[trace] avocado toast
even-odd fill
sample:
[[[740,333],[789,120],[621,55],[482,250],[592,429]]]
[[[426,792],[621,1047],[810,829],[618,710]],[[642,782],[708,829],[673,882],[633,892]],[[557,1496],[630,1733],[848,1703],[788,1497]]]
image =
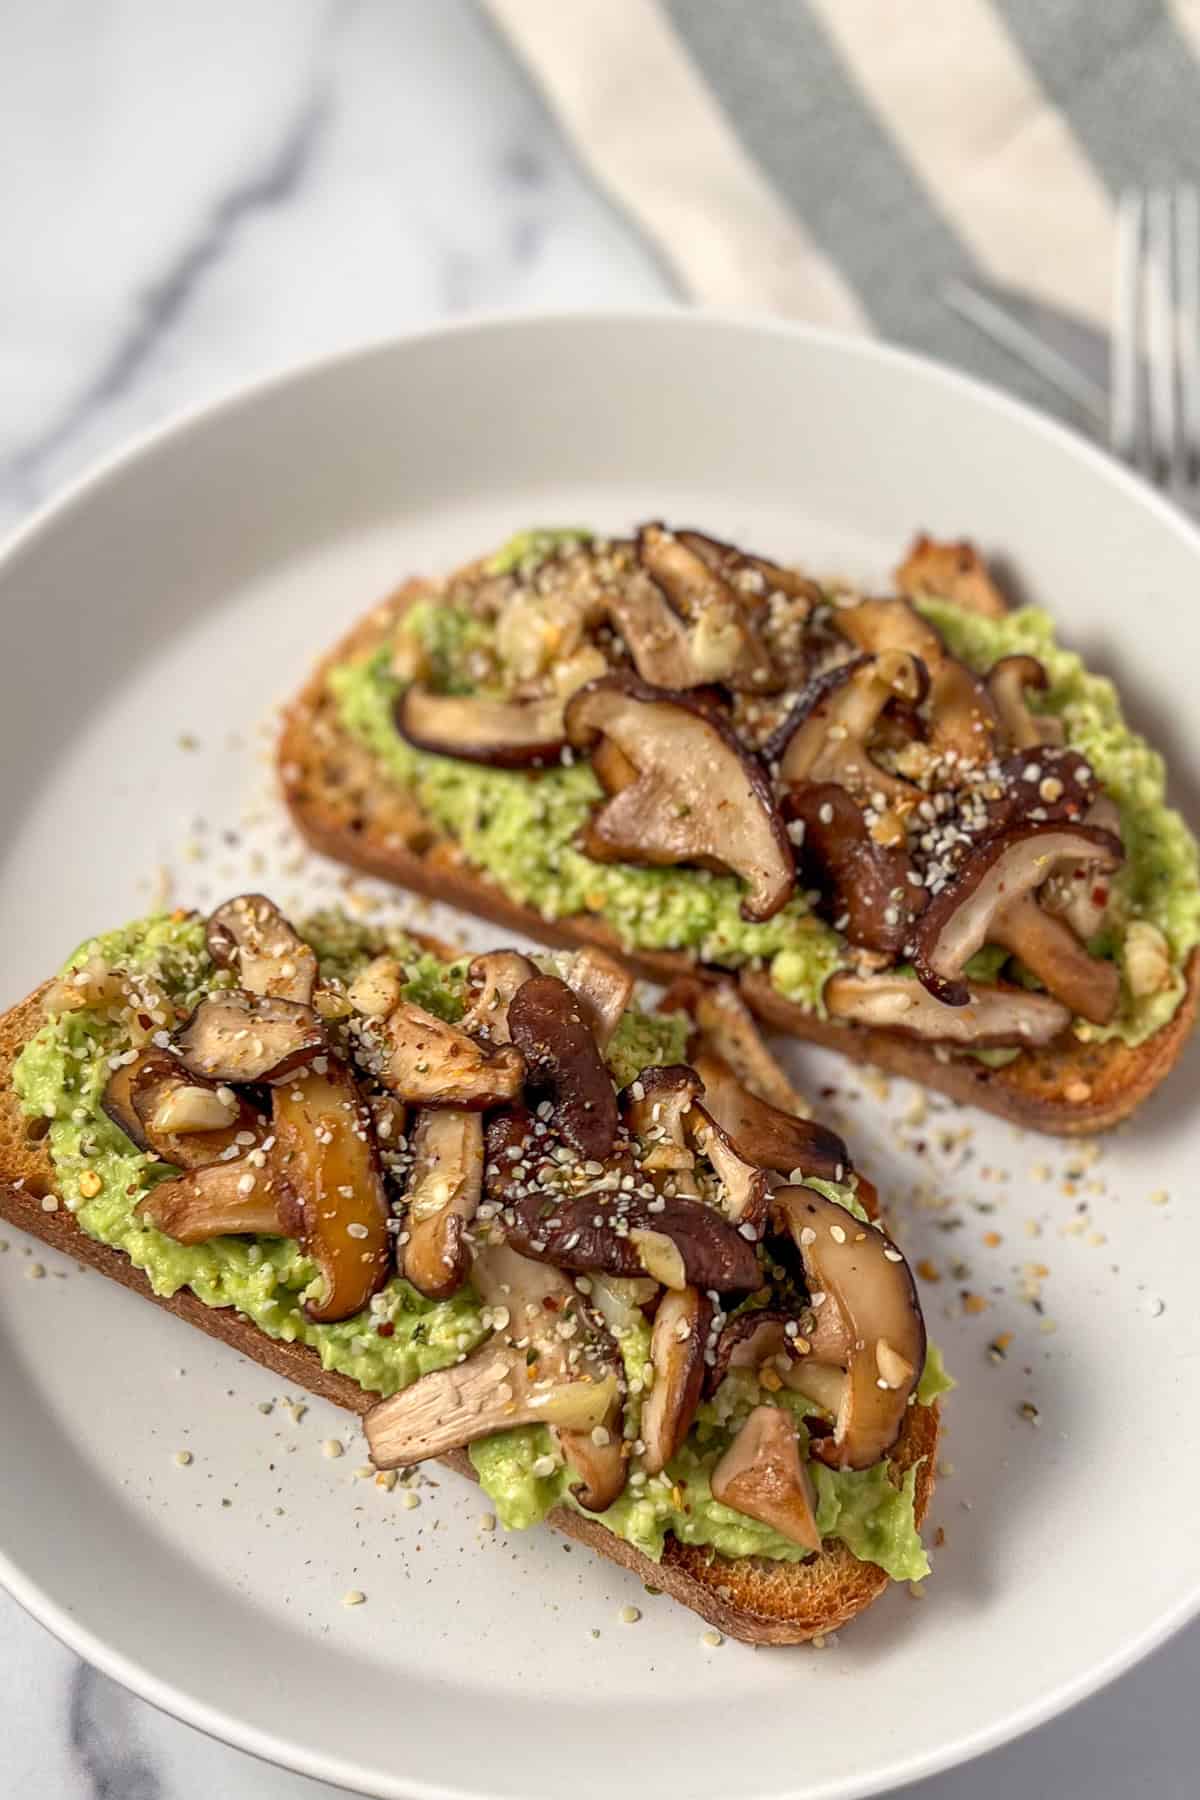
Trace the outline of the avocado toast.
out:
[[[435,1455],[483,1484],[507,1526],[546,1519],[749,1642],[795,1643],[843,1624],[896,1579],[918,1579],[928,1570],[918,1531],[932,1489],[942,1375],[904,1258],[876,1223],[874,1195],[834,1135],[807,1120],[732,987],[678,992],[673,1010],[648,1013],[634,1002],[631,976],[602,952],[534,961],[511,949],[457,959],[435,942],[322,913],[296,931],[263,896],[240,895],[210,916],[158,915],[84,943],[60,972],[0,1022],[0,1214],[312,1391],[362,1416],[377,1467],[405,1467]]]
[[[866,598],[701,534],[646,524],[629,540],[535,531],[439,584],[412,582],[368,616],[323,662],[289,712],[278,749],[283,794],[305,838],[330,856],[554,943],[606,946],[654,980],[734,970],[750,1007],[772,1024],[1047,1132],[1092,1133],[1125,1118],[1170,1070],[1191,1030],[1200,988],[1200,887],[1195,840],[1165,802],[1162,760],[1126,726],[1113,688],[1058,645],[1046,614],[1008,607],[971,546],[918,540],[887,599]]]

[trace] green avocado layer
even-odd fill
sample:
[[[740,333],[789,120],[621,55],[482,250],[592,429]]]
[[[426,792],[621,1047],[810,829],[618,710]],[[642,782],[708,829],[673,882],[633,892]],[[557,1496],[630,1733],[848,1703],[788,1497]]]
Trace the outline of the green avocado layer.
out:
[[[430,1302],[396,1276],[358,1317],[328,1326],[308,1320],[302,1303],[318,1272],[294,1240],[224,1236],[198,1246],[183,1246],[141,1222],[139,1202],[170,1170],[136,1150],[99,1104],[112,1062],[128,1050],[128,1037],[110,1015],[87,1008],[55,1015],[32,1039],[14,1065],[13,1085],[27,1113],[50,1120],[48,1141],[64,1203],[89,1235],[124,1252],[163,1297],[188,1286],[207,1306],[234,1306],[271,1337],[312,1346],[325,1368],[346,1374],[366,1390],[386,1396],[466,1355],[487,1337],[477,1298],[468,1285],[447,1301]],[[660,1556],[665,1532],[731,1556],[751,1554],[793,1559],[803,1554],[788,1540],[713,1501],[706,1482],[738,1410],[751,1402],[727,1382],[710,1403],[669,1475],[628,1491],[602,1521],[652,1556]],[[928,1570],[913,1516],[912,1480],[897,1490],[883,1464],[858,1476],[815,1469],[823,1528],[899,1579],[917,1579]],[[229,980],[208,959],[201,920],[161,915],[87,941],[65,965],[64,976],[94,956],[155,983],[180,1012],[190,1010],[205,993]],[[407,998],[451,1021],[462,1015],[467,959],[445,965],[398,932],[376,932],[336,914],[323,914],[302,928],[326,979],[350,980],[369,957],[386,949],[405,964]],[[550,1445],[545,1433],[531,1428],[503,1433],[472,1450],[481,1481],[506,1524],[534,1524],[559,1500],[572,1504],[561,1472],[548,1479],[533,1476],[532,1464]],[[606,1053],[615,1081],[624,1086],[645,1066],[682,1061],[687,1033],[683,1018],[629,1010]],[[622,1343],[626,1364],[644,1377],[649,1332],[637,1332]],[[947,1385],[934,1352],[923,1375],[923,1397],[930,1400]],[[86,1197],[79,1185],[85,1170],[100,1181],[99,1191]],[[822,1189],[853,1208],[850,1189]]]
[[[811,912],[801,894],[767,924],[748,924],[740,916],[741,885],[733,878],[691,868],[652,869],[594,862],[576,848],[575,837],[602,792],[587,763],[532,774],[497,770],[416,750],[399,735],[392,710],[402,684],[392,673],[388,647],[330,670],[329,683],[343,727],[374,754],[385,777],[410,790],[427,816],[458,843],[470,864],[489,875],[511,896],[551,919],[588,912],[605,918],[627,948],[691,950],[701,959],[731,968],[761,958],[780,994],[820,1014],[824,984],[843,959],[845,940]],[[1166,805],[1163,760],[1125,724],[1112,682],[1088,673],[1077,656],[1057,645],[1049,617],[1035,608],[1017,609],[998,621],[970,614],[947,602],[921,600],[918,608],[942,631],[954,653],[983,673],[1001,656],[1028,651],[1045,664],[1050,686],[1031,703],[1064,719],[1069,743],[1087,757],[1120,808],[1127,859],[1115,884],[1111,921],[1091,948],[1124,967],[1124,925],[1136,918],[1161,929],[1171,950],[1172,982],[1152,996],[1136,997],[1123,980],[1120,1009],[1106,1028],[1076,1021],[1079,1038],[1118,1037],[1133,1046],[1169,1020],[1184,991],[1183,963],[1200,939],[1200,883],[1196,843],[1178,814]],[[435,600],[421,602],[406,618],[405,629],[429,657],[434,682],[454,692],[471,689],[464,662],[487,628],[464,610]],[[527,571],[554,549],[554,533],[521,533],[488,565],[493,572]]]

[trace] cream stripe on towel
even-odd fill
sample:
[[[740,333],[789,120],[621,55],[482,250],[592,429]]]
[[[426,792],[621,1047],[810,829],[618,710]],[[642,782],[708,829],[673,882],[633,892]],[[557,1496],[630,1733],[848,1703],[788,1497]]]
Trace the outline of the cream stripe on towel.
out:
[[[796,318],[856,330],[871,328],[855,295],[758,172],[655,0],[483,0],[529,66],[594,174],[661,249],[693,297],[711,304],[767,308]]]
[[[926,0],[902,28],[881,29],[879,0],[809,0],[869,101],[977,261],[989,275],[1104,324],[1110,299],[1113,216],[1107,190],[1060,115],[1050,106],[989,0]]]

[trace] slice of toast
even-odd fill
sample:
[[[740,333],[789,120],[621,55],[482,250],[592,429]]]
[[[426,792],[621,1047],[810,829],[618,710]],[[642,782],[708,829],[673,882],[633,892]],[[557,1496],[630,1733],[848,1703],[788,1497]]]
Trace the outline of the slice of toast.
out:
[[[876,1565],[858,1561],[840,1541],[832,1540],[813,1561],[800,1564],[761,1558],[726,1559],[706,1549],[668,1539],[662,1561],[657,1564],[595,1520],[560,1505],[549,1516],[548,1523],[667,1593],[731,1636],[755,1644],[793,1644],[831,1632],[852,1619],[886,1589],[890,1578]],[[0,1218],[93,1268],[275,1372],[291,1386],[301,1387],[360,1416],[378,1399],[341,1373],[324,1370],[313,1348],[270,1338],[235,1309],[208,1307],[186,1288],[167,1299],[154,1294],[146,1277],[122,1253],[88,1236],[64,1207],[46,1211],[43,1200],[56,1197],[54,1167],[45,1143],[45,1122],[24,1114],[10,1083],[11,1068],[24,1045],[42,1025],[44,987],[0,1017]],[[915,1514],[920,1525],[933,1490],[939,1425],[937,1404],[909,1407],[905,1430],[890,1459],[902,1473],[917,1464]],[[441,1460],[460,1474],[477,1479],[467,1453],[458,1450]]]
[[[317,668],[287,713],[277,756],[284,797],[298,828],[313,848],[348,865],[556,946],[598,945],[618,955],[646,979],[667,983],[698,968],[687,952],[628,950],[604,921],[586,914],[551,920],[507,895],[499,885],[466,862],[455,842],[436,828],[416,803],[340,725],[325,680],[331,666],[371,653],[387,637],[403,609],[431,591],[420,581],[407,584],[356,626]],[[1186,966],[1186,991],[1171,1021],[1136,1048],[1119,1042],[1066,1044],[1026,1052],[997,1069],[964,1054],[950,1054],[898,1032],[825,1019],[776,992],[765,974],[745,971],[740,981],[746,1000],[766,1023],[793,1036],[836,1049],[858,1063],[870,1063],[1033,1129],[1060,1135],[1088,1135],[1107,1129],[1132,1113],[1173,1068],[1193,1027],[1200,998],[1200,951],[1193,951]]]

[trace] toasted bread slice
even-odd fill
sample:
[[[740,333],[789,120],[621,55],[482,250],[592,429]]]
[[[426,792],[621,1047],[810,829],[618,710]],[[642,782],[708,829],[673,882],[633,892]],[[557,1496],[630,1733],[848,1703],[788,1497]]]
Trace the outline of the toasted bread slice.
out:
[[[507,895],[499,885],[467,863],[453,840],[440,833],[413,799],[380,770],[374,757],[343,730],[327,692],[326,673],[333,665],[370,653],[387,637],[403,609],[429,593],[428,585],[413,581],[372,612],[322,661],[287,714],[278,754],[283,793],[295,822],[309,843],[324,854],[374,875],[559,947],[593,943],[615,953],[646,979],[667,983],[698,968],[686,951],[629,951],[603,920],[586,915],[551,920]],[[900,1033],[825,1019],[780,995],[762,973],[744,972],[741,983],[747,1001],[765,1022],[786,1033],[838,1050],[858,1063],[870,1063],[1033,1129],[1057,1135],[1086,1135],[1105,1130],[1131,1114],[1174,1067],[1193,1026],[1200,997],[1200,952],[1193,952],[1186,967],[1186,992],[1172,1020],[1136,1048],[1119,1042],[1061,1044],[1042,1051],[1026,1051],[1004,1067],[992,1068],[968,1055],[951,1054]]]
[[[702,1547],[687,1546],[669,1538],[662,1562],[657,1564],[593,1519],[559,1506],[549,1516],[549,1524],[666,1592],[730,1635],[755,1644],[792,1644],[831,1632],[854,1617],[886,1589],[890,1578],[876,1565],[858,1561],[840,1541],[832,1540],[815,1559],[798,1565],[761,1558],[726,1559]],[[43,987],[0,1017],[0,1218],[93,1268],[278,1374],[290,1385],[301,1387],[360,1416],[378,1399],[344,1375],[324,1369],[312,1348],[271,1338],[235,1309],[208,1307],[185,1287],[168,1299],[155,1295],[146,1277],[122,1253],[88,1236],[64,1207],[46,1211],[42,1201],[56,1197],[55,1174],[40,1121],[23,1113],[9,1080],[14,1060],[43,1022]],[[937,1404],[909,1407],[905,1430],[890,1459],[901,1473],[918,1464],[914,1509],[920,1525],[934,1487],[939,1421]],[[457,1472],[476,1479],[468,1454],[459,1450],[441,1460]]]

